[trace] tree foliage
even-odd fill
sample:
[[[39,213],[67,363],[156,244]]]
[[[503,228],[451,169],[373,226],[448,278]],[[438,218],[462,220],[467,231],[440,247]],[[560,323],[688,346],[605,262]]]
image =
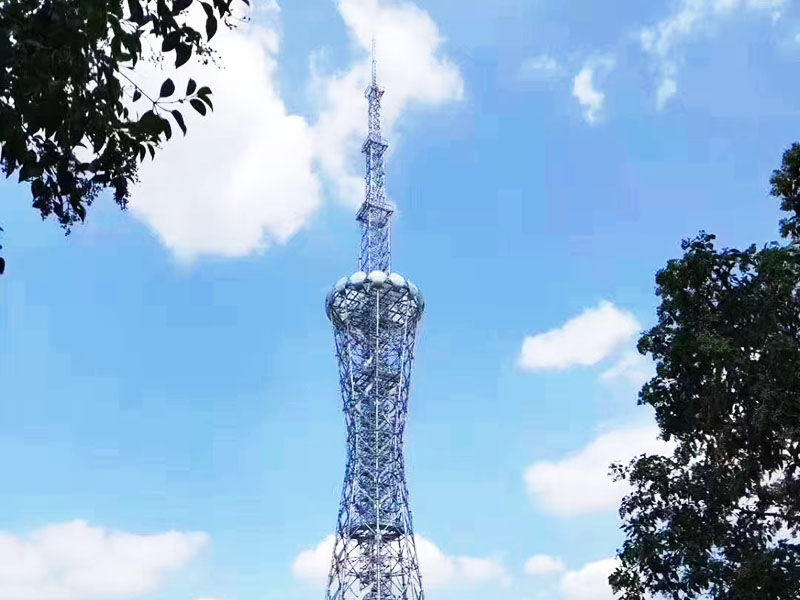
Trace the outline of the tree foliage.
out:
[[[770,194],[781,199],[780,209],[784,211],[794,213],[780,221],[780,230],[782,237],[800,240],[800,144],[794,143],[784,154],[781,169],[774,171],[770,180],[772,186]]]
[[[638,402],[652,407],[663,438],[675,442],[675,452],[669,456],[641,456],[626,466],[614,465],[614,472],[633,487],[619,508],[626,539],[618,555],[621,563],[609,580],[618,597],[627,600],[652,598],[734,600],[797,600],[800,596],[800,251],[798,223],[800,180],[800,146],[795,145],[785,153],[782,168],[772,175],[773,194],[781,199],[781,208],[795,214],[781,221],[781,232],[790,242],[757,248],[717,250],[713,235],[704,233],[683,243],[684,257],[671,261],[657,275],[658,323],[641,337],[637,349],[655,359],[658,373],[641,391]]]
[[[188,104],[201,114],[212,108],[211,90],[190,79],[184,93],[176,96],[176,84],[168,78],[158,90],[145,90],[137,83],[135,67],[140,60],[167,61],[180,68],[194,55],[207,62],[213,53],[208,43],[218,30],[218,20],[231,27],[235,22],[231,0],[0,0],[0,168],[7,177],[17,173],[19,181],[29,183],[33,205],[44,219],[53,214],[67,231],[76,221],[85,219],[87,208],[102,189],[111,188],[116,203],[124,208],[129,200],[129,188],[137,179],[138,166],[148,153],[153,158],[159,145],[171,137],[174,125],[186,132],[181,107]],[[198,13],[206,26],[200,30],[193,28]]]

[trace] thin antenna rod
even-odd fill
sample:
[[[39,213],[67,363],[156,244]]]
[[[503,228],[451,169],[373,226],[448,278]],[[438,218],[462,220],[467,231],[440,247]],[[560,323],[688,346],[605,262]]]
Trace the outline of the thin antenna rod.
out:
[[[375,37],[373,34],[372,41],[372,84],[376,86],[376,44]]]

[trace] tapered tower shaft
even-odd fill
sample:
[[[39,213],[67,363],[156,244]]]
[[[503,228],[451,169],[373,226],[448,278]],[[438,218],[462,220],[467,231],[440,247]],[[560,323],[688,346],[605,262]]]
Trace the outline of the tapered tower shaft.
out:
[[[384,155],[388,145],[382,136],[380,119],[381,101],[384,91],[377,85],[375,60],[373,51],[372,81],[365,91],[365,95],[368,100],[368,135],[362,146],[362,152],[365,156],[365,199],[356,218],[361,223],[362,235],[359,259],[359,270],[368,273],[374,270],[389,272],[391,267],[390,221],[393,209],[386,203],[384,175]]]
[[[391,273],[390,226],[392,211],[385,198],[383,158],[387,145],[380,132],[380,101],[383,91],[377,85],[373,57],[373,76],[365,94],[369,102],[369,132],[362,148],[365,158],[365,198],[357,216],[362,233],[358,272],[347,278],[342,278],[327,297],[326,310],[334,328],[341,394],[347,429],[347,461],[326,600],[424,600],[417,558],[405,476],[403,447],[410,382],[417,325],[424,309],[423,298],[415,286],[398,274]]]

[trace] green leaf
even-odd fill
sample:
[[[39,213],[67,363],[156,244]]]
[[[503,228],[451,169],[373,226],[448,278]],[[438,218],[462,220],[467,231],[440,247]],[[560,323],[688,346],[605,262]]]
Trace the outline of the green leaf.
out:
[[[214,6],[216,7],[219,14],[220,18],[224,18],[225,15],[229,12],[228,5],[224,0],[213,0]]]
[[[135,102],[141,98],[142,97],[142,93],[141,92],[138,88],[134,90],[132,101]]]
[[[191,106],[199,113],[202,115],[206,115],[206,107],[204,103],[198,99],[194,98],[190,100]]]
[[[177,68],[181,66],[187,62],[191,56],[192,49],[191,45],[182,43],[175,46],[175,50],[176,54],[175,67]]]
[[[177,110],[172,110],[171,113],[174,118],[181,129],[184,135],[186,135],[187,130],[182,114]]]
[[[175,90],[175,86],[172,80],[168,78],[168,79],[164,81],[161,87],[160,92],[159,98],[166,98],[172,95]]]
[[[206,31],[208,40],[211,40],[215,34],[217,30],[217,21],[215,17],[209,16],[206,22]]]
[[[130,11],[131,17],[134,22],[140,24],[144,19],[144,12],[141,3],[137,0],[128,0],[128,6]]]
[[[157,0],[156,5],[156,9],[159,16],[163,19],[171,15],[164,0]]]
[[[190,6],[193,0],[175,0],[173,4],[172,15],[176,15],[186,9]]]
[[[175,49],[177,45],[179,40],[179,36],[178,32],[172,32],[164,37],[162,42],[161,47],[162,52],[167,52],[171,51]]]
[[[168,140],[171,138],[172,132],[171,126],[168,120],[164,118],[161,118],[161,122],[162,130],[165,135],[166,139]]]
[[[151,136],[157,136],[161,130],[159,119],[152,110],[148,110],[139,118],[138,125],[143,131]]]
[[[186,94],[187,96],[193,94],[196,88],[196,82],[192,79],[190,78],[187,85]]]
[[[36,198],[41,197],[45,194],[46,188],[44,183],[40,177],[31,181],[31,191],[32,195]]]
[[[41,165],[33,160],[28,159],[23,163],[19,173],[19,182],[31,179],[31,178],[41,176],[43,170]]]
[[[211,101],[210,96],[212,92],[210,88],[206,86],[200,88],[197,92],[196,96],[206,103],[211,110],[213,110],[213,105]]]

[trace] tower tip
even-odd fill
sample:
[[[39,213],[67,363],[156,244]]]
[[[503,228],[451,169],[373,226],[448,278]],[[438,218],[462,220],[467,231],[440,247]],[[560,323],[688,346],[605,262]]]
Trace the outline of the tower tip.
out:
[[[376,86],[376,40],[374,34],[372,37],[372,84]]]

